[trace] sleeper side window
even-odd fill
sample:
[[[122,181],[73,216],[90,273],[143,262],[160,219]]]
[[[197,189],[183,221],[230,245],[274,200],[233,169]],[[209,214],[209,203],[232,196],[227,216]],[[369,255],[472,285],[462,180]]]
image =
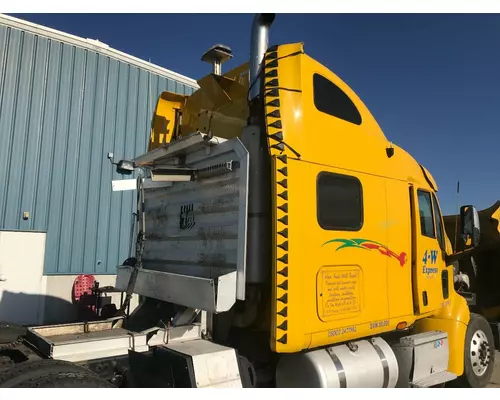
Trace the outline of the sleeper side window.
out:
[[[426,237],[435,238],[434,220],[433,216],[431,198],[430,193],[425,191],[418,190],[417,193],[418,199],[419,211],[421,230],[421,234]]]
[[[363,224],[363,213],[362,188],[361,183],[356,177],[325,172],[321,172],[318,176],[317,181],[317,217],[319,225],[326,230],[355,231],[360,230]]]
[[[343,90],[326,78],[318,74],[314,74],[313,77],[314,104],[317,109],[322,112],[351,123],[357,125],[361,125],[362,121],[361,115],[353,102]]]

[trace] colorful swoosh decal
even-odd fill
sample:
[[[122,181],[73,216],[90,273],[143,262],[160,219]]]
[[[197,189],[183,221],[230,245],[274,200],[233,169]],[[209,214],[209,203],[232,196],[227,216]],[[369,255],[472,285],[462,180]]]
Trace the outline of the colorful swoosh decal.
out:
[[[365,239],[333,239],[325,242],[322,246],[332,243],[340,243],[340,246],[337,247],[336,251],[346,248],[355,248],[367,250],[378,250],[382,254],[388,257],[393,258],[399,261],[401,267],[405,266],[407,259],[407,254],[404,252],[398,254],[391,250],[383,244],[373,241]]]

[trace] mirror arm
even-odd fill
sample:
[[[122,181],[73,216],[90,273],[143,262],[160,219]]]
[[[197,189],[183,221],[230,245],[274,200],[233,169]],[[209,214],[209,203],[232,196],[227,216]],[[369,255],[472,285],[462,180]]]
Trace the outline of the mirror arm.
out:
[[[447,266],[451,265],[453,262],[461,260],[464,257],[470,254],[474,249],[475,248],[471,248],[460,252],[454,253],[450,255],[445,255],[445,262]]]

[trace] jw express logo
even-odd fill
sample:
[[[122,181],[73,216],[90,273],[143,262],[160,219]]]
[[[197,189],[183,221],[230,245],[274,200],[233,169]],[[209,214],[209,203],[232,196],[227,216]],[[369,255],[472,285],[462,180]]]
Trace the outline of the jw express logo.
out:
[[[422,268],[422,273],[428,277],[430,277],[438,273],[438,269],[439,268],[432,266],[436,264],[438,256],[438,251],[436,250],[426,250],[424,253],[422,260],[423,265]]]

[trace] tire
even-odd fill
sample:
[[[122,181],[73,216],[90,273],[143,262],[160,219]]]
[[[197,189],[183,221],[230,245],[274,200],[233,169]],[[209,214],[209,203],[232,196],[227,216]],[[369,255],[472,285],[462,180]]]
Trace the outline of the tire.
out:
[[[489,324],[485,318],[475,313],[471,313],[470,321],[467,328],[466,335],[464,361],[464,373],[456,380],[456,384],[460,387],[467,388],[479,388],[486,387],[490,380],[493,372],[495,360],[495,349],[493,333]]]
[[[33,387],[44,387],[48,388],[65,387],[95,387],[99,388],[110,387],[115,387],[106,381],[102,380],[89,370],[68,362],[55,360],[41,360],[16,364],[0,373],[0,388]]]

